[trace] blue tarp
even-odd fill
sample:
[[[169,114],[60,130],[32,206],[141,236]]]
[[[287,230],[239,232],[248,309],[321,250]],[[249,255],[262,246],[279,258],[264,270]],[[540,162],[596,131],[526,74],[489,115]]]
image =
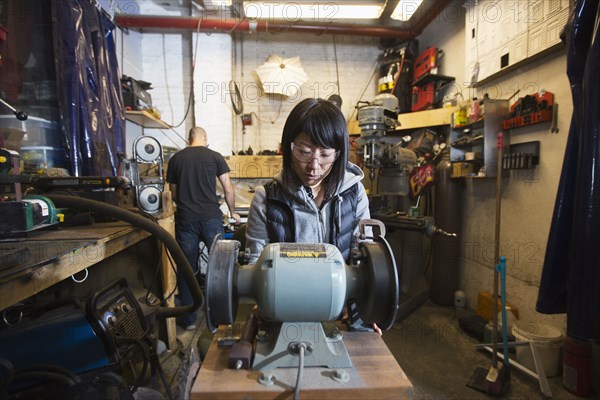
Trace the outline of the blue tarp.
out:
[[[114,41],[112,33],[114,26],[110,20],[88,0],[53,0],[53,11],[55,56],[60,108],[68,151],[67,155],[71,173],[76,176],[116,176],[120,157],[125,155],[125,117],[121,94],[118,68]]]
[[[578,0],[575,6],[565,31],[565,40],[567,47],[567,73],[571,87],[573,102],[573,112],[563,165],[545,257],[537,304],[537,311],[550,314],[567,312],[567,335],[582,340],[600,340],[600,76],[597,69],[600,64],[600,6],[598,0]]]

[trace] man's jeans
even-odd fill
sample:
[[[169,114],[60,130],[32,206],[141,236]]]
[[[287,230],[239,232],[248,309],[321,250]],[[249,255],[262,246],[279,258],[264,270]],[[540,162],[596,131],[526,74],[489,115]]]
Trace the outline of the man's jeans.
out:
[[[203,241],[209,250],[216,235],[224,233],[223,222],[221,218],[202,220],[190,222],[176,222],[175,228],[176,232],[176,240],[182,249],[194,272],[199,274],[199,268],[198,264],[199,256],[199,243]],[[179,289],[181,305],[193,304],[191,293],[182,273],[178,272],[177,279]],[[196,312],[186,314],[180,318],[180,324],[184,326],[193,325],[196,321]]]

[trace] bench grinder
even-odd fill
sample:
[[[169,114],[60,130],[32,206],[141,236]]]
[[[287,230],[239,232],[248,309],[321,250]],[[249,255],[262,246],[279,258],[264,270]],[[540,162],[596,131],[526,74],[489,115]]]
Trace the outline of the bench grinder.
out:
[[[240,242],[233,240],[215,240],[210,251],[206,281],[206,316],[209,329],[214,333],[219,325],[230,325],[234,323],[240,298],[257,304],[258,313],[263,324],[256,338],[253,357],[238,361],[237,368],[243,367],[261,371],[281,367],[298,367],[298,349],[303,346],[304,366],[335,368],[351,368],[352,364],[342,340],[342,333],[335,328],[331,331],[324,322],[334,320],[340,316],[346,303],[351,301],[355,304],[358,316],[366,323],[377,323],[381,329],[389,329],[395,322],[399,299],[399,284],[396,266],[391,248],[382,235],[370,241],[360,242],[353,252],[352,265],[346,265],[339,249],[329,244],[272,243],[266,246],[255,265],[238,265]],[[252,348],[252,339],[247,347]]]

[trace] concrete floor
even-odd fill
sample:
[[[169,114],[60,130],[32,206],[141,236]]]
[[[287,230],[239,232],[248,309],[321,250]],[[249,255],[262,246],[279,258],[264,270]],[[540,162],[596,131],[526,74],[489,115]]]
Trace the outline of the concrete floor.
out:
[[[478,342],[461,331],[458,322],[459,317],[473,314],[469,310],[459,313],[452,307],[437,306],[428,301],[404,319],[398,322],[389,330],[384,332],[383,339],[414,386],[414,400],[443,399],[488,399],[497,398],[472,389],[466,385],[477,367],[488,369],[491,365],[491,354],[476,350],[474,345]],[[203,323],[194,331],[188,331],[178,328],[178,338],[181,346],[174,355],[169,357],[163,366],[172,386],[174,398],[185,399],[184,392],[189,389],[191,376],[194,376],[194,359],[211,341]],[[507,393],[500,398],[513,399],[545,399],[538,382],[513,368]],[[562,385],[561,375],[548,379],[554,399],[568,400],[581,399],[566,391]],[[187,364],[177,364],[183,354]],[[200,359],[196,359],[196,369]]]
[[[491,368],[491,353],[476,350],[474,346],[479,342],[462,332],[458,322],[458,317],[474,314],[470,311],[458,312],[452,307],[437,306],[429,301],[383,334],[384,341],[413,384],[415,392],[414,399],[480,399],[499,398],[490,396],[466,386],[476,367]],[[544,399],[538,381],[512,368],[510,384],[503,398],[510,399]],[[562,385],[562,376],[548,378],[553,399],[581,399],[566,391]]]

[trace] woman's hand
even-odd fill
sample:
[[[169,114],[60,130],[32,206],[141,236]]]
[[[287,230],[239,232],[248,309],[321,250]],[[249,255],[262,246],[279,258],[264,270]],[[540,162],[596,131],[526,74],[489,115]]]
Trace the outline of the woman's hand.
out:
[[[373,328],[377,334],[378,333],[381,337],[382,335],[382,331],[375,322],[374,324],[373,322]]]

